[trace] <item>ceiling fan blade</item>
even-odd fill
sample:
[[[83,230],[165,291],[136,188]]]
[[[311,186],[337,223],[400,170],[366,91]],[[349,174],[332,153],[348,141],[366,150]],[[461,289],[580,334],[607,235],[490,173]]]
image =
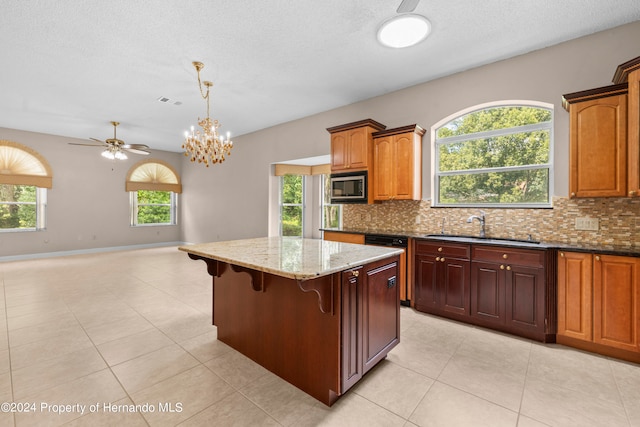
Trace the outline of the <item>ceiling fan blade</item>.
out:
[[[94,144],[96,143],[67,143],[70,145],[88,146],[95,147],[103,147],[108,145],[104,143]]]
[[[103,144],[107,144],[106,143],[105,141],[94,138],[89,138],[89,139]]]
[[[397,10],[397,13],[408,13],[413,12],[416,8],[420,0],[402,0],[402,1]]]
[[[148,150],[148,146],[141,144],[126,144],[121,147],[123,150],[137,154],[146,155],[150,154]]]

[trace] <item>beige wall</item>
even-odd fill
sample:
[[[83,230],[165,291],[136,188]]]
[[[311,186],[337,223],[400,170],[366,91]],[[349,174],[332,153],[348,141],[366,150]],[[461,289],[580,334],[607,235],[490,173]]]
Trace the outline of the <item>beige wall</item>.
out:
[[[129,193],[125,192],[125,178],[130,167],[144,157],[132,154],[127,161],[109,161],[100,156],[100,149],[91,147],[71,146],[69,142],[84,143],[88,141],[51,135],[0,128],[0,139],[15,141],[34,149],[47,159],[53,171],[53,188],[47,191],[47,223],[46,230],[35,232],[22,232],[0,233],[0,258],[30,254],[72,251],[138,245],[151,245],[166,242],[176,242],[180,240],[180,226],[130,227]],[[181,154],[153,150],[151,157],[169,162],[179,173],[182,166]]]
[[[354,104],[315,115],[236,138],[233,155],[227,163],[210,170],[201,167],[185,165],[182,172],[185,183],[183,237],[185,241],[196,242],[268,235],[268,182],[269,164],[273,162],[329,154],[329,136],[325,128],[371,117],[390,128],[415,123],[429,130],[437,122],[458,111],[474,105],[500,100],[534,100],[553,104],[555,108],[554,146],[555,176],[553,196],[562,197],[568,195],[568,114],[561,106],[561,94],[603,86],[610,85],[616,66],[639,55],[636,41],[640,39],[640,21],[610,30],[460,73]],[[423,199],[430,199],[430,137],[428,131],[423,142]],[[264,108],[278,108],[276,104]]]

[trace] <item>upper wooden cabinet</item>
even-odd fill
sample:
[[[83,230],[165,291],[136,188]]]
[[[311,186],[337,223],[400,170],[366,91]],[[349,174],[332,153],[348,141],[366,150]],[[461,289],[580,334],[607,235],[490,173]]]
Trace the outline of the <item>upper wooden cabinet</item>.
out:
[[[374,168],[375,173],[373,183],[374,200],[378,201],[385,200],[420,200],[422,196],[421,192],[422,170],[422,137],[426,131],[420,127],[414,124],[407,126],[373,133],[374,149]]]
[[[635,197],[640,196],[640,57],[638,57],[618,66],[614,75],[613,82],[617,84],[628,84],[627,122],[628,162],[628,195]]]
[[[385,126],[371,119],[367,119],[360,121],[346,124],[329,128],[327,130],[331,135],[331,168],[332,172],[341,172],[355,170],[367,170],[372,166],[373,160],[373,142],[372,133],[385,129]]]
[[[627,84],[617,85],[569,94],[563,96],[563,104],[570,114],[570,172],[569,177],[570,197],[621,197],[627,195]]]

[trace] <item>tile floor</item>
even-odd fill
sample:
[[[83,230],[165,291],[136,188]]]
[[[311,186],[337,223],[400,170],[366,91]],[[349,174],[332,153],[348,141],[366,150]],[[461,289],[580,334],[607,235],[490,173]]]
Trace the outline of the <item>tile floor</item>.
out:
[[[401,316],[401,343],[354,388],[330,409],[216,340],[216,329],[210,325],[210,279],[202,262],[193,261],[174,247],[158,248],[0,263],[0,402],[14,402],[13,412],[0,412],[0,425],[35,426],[149,426],[462,426],[640,426],[640,366],[596,356],[557,345],[544,345],[455,323],[403,308]]]

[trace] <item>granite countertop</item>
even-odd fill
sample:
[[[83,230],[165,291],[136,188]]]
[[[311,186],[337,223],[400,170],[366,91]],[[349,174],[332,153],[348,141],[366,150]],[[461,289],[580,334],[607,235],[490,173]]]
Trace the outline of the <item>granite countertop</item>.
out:
[[[414,232],[375,230],[349,229],[334,229],[326,228],[322,231],[329,231],[359,234],[400,236],[409,238],[429,240],[441,240],[454,241],[465,243],[492,245],[538,249],[553,249],[578,252],[589,252],[603,254],[626,256],[640,257],[640,247],[621,245],[607,244],[575,243],[544,241],[537,243],[527,242],[525,239],[520,241],[507,239],[491,238],[482,239],[470,236],[456,236],[432,234],[421,234]]]
[[[372,246],[326,241],[318,239],[306,239],[294,237],[266,237],[258,238],[208,243],[180,246],[179,250],[195,255],[297,280],[306,280],[346,270],[364,264],[401,254],[403,250],[399,248],[393,248]]]

